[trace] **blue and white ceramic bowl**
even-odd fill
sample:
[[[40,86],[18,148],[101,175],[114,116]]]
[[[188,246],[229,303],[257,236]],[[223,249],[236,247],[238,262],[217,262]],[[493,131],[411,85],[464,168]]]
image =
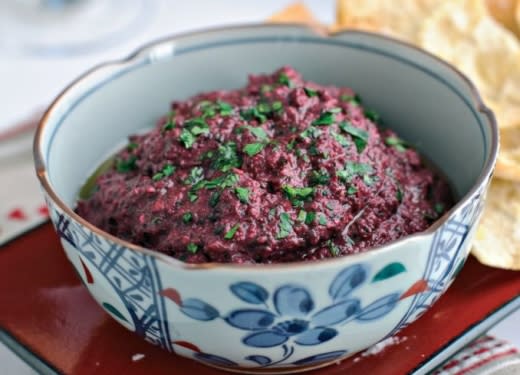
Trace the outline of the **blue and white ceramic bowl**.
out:
[[[472,84],[449,65],[415,48],[380,36],[359,32],[345,32],[329,37],[322,36],[305,27],[253,25],[220,29],[182,35],[148,45],[127,59],[102,65],[90,71],[67,88],[51,105],[40,124],[35,141],[35,163],[54,225],[69,259],[96,300],[116,320],[148,341],[167,350],[216,367],[245,372],[295,372],[327,365],[362,350],[395,333],[415,320],[429,308],[449,286],[466,260],[497,155],[497,129],[492,114],[483,104]],[[406,139],[417,145],[421,152],[438,166],[451,181],[457,198],[457,204],[428,230],[364,253],[316,262],[250,266],[219,264],[191,265],[120,240],[91,225],[73,212],[80,186],[99,164],[115,151],[130,134],[152,125],[172,100],[186,98],[201,91],[236,88],[244,85],[248,73],[270,72],[285,64],[292,65],[308,79],[322,83],[352,87]]]

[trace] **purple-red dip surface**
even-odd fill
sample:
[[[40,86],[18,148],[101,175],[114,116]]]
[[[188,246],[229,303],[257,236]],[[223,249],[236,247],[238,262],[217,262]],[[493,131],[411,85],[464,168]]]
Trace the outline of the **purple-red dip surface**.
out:
[[[271,75],[250,76],[248,86],[239,90],[203,93],[184,101],[173,102],[169,111],[148,134],[129,136],[130,143],[116,155],[113,167],[99,176],[93,194],[78,202],[77,213],[96,226],[122,239],[172,256],[186,262],[271,263],[314,260],[353,254],[426,229],[453,204],[448,182],[423,163],[419,154],[393,132],[378,127],[378,114],[364,107],[352,89],[321,85],[305,81],[299,73],[286,66]]]

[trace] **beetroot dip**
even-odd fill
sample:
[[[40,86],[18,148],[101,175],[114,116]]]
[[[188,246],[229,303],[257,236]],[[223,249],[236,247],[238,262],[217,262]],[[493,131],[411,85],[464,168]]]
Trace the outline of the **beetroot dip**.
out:
[[[426,229],[453,204],[448,184],[442,177],[423,163],[419,154],[393,132],[378,127],[379,117],[374,111],[364,108],[359,98],[351,89],[321,85],[303,80],[302,76],[291,67],[283,67],[271,75],[251,75],[246,87],[238,90],[203,93],[184,101],[173,102],[169,113],[159,120],[157,126],[147,134],[130,136],[128,145],[116,155],[113,167],[99,176],[92,196],[78,201],[77,213],[96,226],[122,239],[172,256],[186,262],[269,263],[315,260],[353,254]]]

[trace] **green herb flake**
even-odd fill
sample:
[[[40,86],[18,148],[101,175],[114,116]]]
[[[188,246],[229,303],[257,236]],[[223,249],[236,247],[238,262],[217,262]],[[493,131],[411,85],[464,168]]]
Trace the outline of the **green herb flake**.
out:
[[[182,220],[184,224],[188,224],[188,223],[192,222],[193,218],[193,214],[190,212],[185,212],[182,216]]]
[[[237,153],[236,143],[232,142],[227,142],[227,143],[219,145],[216,154],[215,158],[212,163],[212,168],[217,169],[223,172],[227,172],[234,168],[237,168],[241,166],[241,160]]]
[[[349,195],[353,195],[353,194],[357,193],[358,190],[356,186],[351,185],[347,190],[347,194]]]
[[[235,193],[240,202],[245,203],[249,203],[250,188],[240,187],[235,187]]]
[[[398,151],[401,152],[405,152],[408,147],[409,147],[407,143],[403,140],[395,136],[390,136],[385,139],[385,144],[392,147]]]
[[[261,152],[265,146],[265,144],[261,143],[250,143],[252,144],[248,144],[243,148],[243,152],[245,152],[248,156],[252,157]]]
[[[135,155],[131,155],[128,159],[117,159],[115,165],[116,171],[120,173],[127,173],[137,168],[136,161],[137,161],[137,157]]]
[[[169,131],[173,129],[175,125],[174,120],[175,115],[175,111],[170,111],[168,115],[167,120],[163,126],[162,129],[163,133],[165,131]]]
[[[127,146],[127,148],[126,146],[127,151],[131,152],[138,148],[139,145],[138,144],[134,142],[130,142]]]
[[[281,101],[274,101],[271,105],[272,110],[275,111],[279,111],[283,109],[283,105]]]
[[[258,127],[248,126],[250,125],[244,127],[244,128],[249,130],[259,141],[264,142],[269,140],[269,138],[267,134],[264,129],[260,127]]]
[[[181,142],[184,146],[185,148],[190,149],[193,145],[194,144],[196,139],[194,135],[188,130],[187,129],[183,129],[181,133],[179,138]]]
[[[184,181],[184,184],[189,185],[194,185],[198,183],[204,179],[204,171],[202,167],[198,166],[192,168],[188,176]]]
[[[194,202],[198,199],[198,195],[195,193],[191,191],[188,192],[188,197],[190,202]]]
[[[361,154],[367,145],[369,137],[368,132],[362,129],[355,127],[348,121],[343,122],[338,125],[343,131],[352,136],[353,139],[356,146],[357,152]]]
[[[197,245],[193,243],[189,243],[187,246],[187,251],[193,254],[195,254],[198,250],[198,245]]]
[[[260,89],[261,93],[265,93],[270,92],[274,89],[273,88],[271,85],[266,84],[262,84],[261,88]]]
[[[350,143],[348,139],[344,136],[334,131],[330,131],[330,133],[334,139],[335,140],[343,147],[346,147],[350,145]]]
[[[312,125],[319,126],[327,126],[332,125],[335,121],[335,113],[329,110],[329,111],[322,112],[318,118],[312,122]]]
[[[317,139],[322,133],[323,132],[319,129],[312,127],[310,127],[306,129],[301,133],[300,132],[300,137],[305,138]]]
[[[321,170],[319,171],[312,171],[310,176],[309,179],[311,186],[320,185],[326,185],[328,184],[330,180],[330,176],[326,170]]]
[[[194,118],[187,120],[184,124],[184,128],[189,130],[194,136],[197,136],[203,134],[208,134],[209,132],[209,127],[205,120],[200,117],[196,117],[198,118]]]
[[[164,177],[162,173],[160,172],[156,173],[154,176],[153,174],[152,180],[154,181],[158,181],[162,179]]]
[[[256,119],[260,122],[258,123],[263,123],[267,121],[267,117],[263,113],[259,111],[257,107],[253,107],[245,110],[241,110],[240,113],[241,118],[246,121],[252,121],[250,120]]]
[[[372,122],[377,123],[380,121],[380,115],[376,112],[374,110],[368,109],[369,110],[365,110],[364,113],[365,117],[372,121]]]
[[[336,171],[336,174],[341,181],[345,182],[349,182],[356,176],[364,176],[369,174],[373,172],[373,170],[371,166],[365,163],[347,162],[344,170],[340,170]]]
[[[366,174],[364,175],[363,176],[363,182],[368,186],[372,186],[374,184],[375,180],[375,178],[367,174]]]
[[[233,239],[234,236],[238,229],[239,229],[240,225],[240,224],[236,223],[231,229],[225,233],[224,237],[226,240],[230,240]]]
[[[289,78],[286,73],[283,72],[279,74],[278,79],[278,83],[289,87],[292,87],[292,82]]]
[[[298,214],[297,219],[298,221],[304,223],[306,219],[307,215],[307,212],[304,210],[300,210]]]
[[[287,143],[286,147],[288,151],[292,151],[294,148],[296,141],[297,140],[293,139],[291,141]]]
[[[305,224],[309,225],[313,223],[315,219],[316,215],[316,213],[314,212],[307,212],[305,220]]]
[[[441,215],[444,212],[445,208],[444,204],[442,203],[436,203],[434,206],[434,210],[435,210],[437,214]]]
[[[320,214],[318,220],[319,224],[323,226],[327,225],[327,219],[325,215],[321,213]]]
[[[314,97],[318,95],[318,93],[317,91],[313,89],[308,87],[304,87],[304,90],[307,96],[310,97]]]
[[[269,220],[272,220],[274,217],[276,213],[276,208],[271,208],[268,213],[268,216]]]
[[[400,204],[402,202],[404,193],[403,192],[399,187],[396,192],[396,198]]]
[[[281,239],[285,238],[290,235],[293,231],[293,226],[292,228],[293,223],[291,219],[290,218],[289,214],[283,212],[280,214],[279,229],[279,230],[276,236],[277,239]]]
[[[175,167],[170,164],[166,164],[163,168],[162,173],[165,177],[171,176],[175,171]]]
[[[219,202],[221,193],[220,191],[213,191],[209,198],[209,204],[211,207],[215,207]]]
[[[294,204],[300,201],[302,202],[310,199],[313,195],[315,191],[316,190],[312,187],[306,187],[300,188],[294,187],[287,185],[283,185],[282,189],[290,201]]]
[[[357,105],[361,104],[362,101],[359,95],[357,95],[357,94],[353,96],[345,94],[343,94],[340,96],[340,100],[344,101],[342,102],[347,102],[357,106]]]
[[[334,257],[336,257],[340,254],[340,250],[338,246],[331,240],[328,240],[327,243],[329,250],[330,254]]]
[[[222,101],[217,101],[217,106],[219,110],[221,116],[231,116],[233,113],[233,106],[230,104],[226,102]]]

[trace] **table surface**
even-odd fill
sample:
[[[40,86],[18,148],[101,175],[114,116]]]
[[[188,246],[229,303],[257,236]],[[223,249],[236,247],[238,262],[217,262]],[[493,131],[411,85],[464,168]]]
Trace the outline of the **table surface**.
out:
[[[17,51],[0,49],[0,101],[4,110],[0,112],[0,134],[45,106],[72,80],[91,67],[102,61],[124,57],[149,40],[181,32],[207,27],[250,22],[261,22],[291,2],[286,0],[265,0],[261,2],[230,0],[213,1],[195,0],[187,2],[178,0],[147,0],[149,22],[145,23],[142,30],[134,33],[132,37],[117,44],[95,52],[71,56],[33,56],[15,53]],[[6,150],[13,145],[0,144],[0,176],[9,176],[9,179],[2,179],[0,186],[0,244],[10,235],[42,220],[40,213],[42,200],[32,168],[29,138],[15,145],[16,153],[5,155]],[[489,333],[507,340],[520,348],[520,312],[517,311],[492,329]],[[3,368],[2,373],[11,374],[29,374],[34,372],[0,344],[0,362]],[[334,0],[310,0],[305,2],[320,21],[331,23],[334,18]],[[13,214],[19,214],[20,207],[28,213],[24,220],[12,220]]]

